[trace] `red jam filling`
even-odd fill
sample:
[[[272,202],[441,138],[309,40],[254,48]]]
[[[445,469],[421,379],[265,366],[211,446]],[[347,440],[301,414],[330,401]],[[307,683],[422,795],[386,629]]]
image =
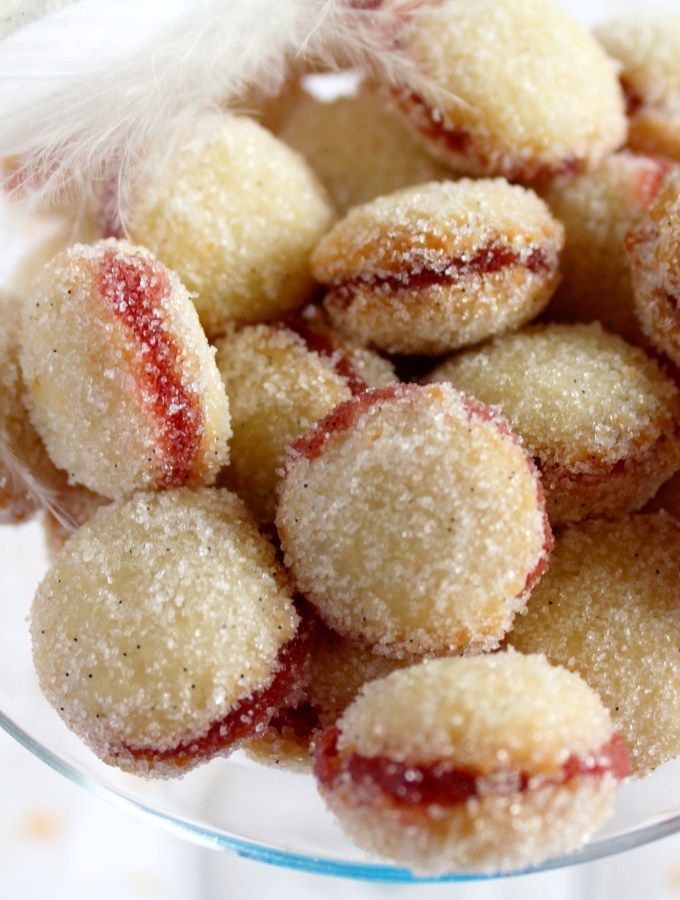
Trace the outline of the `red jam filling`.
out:
[[[276,714],[288,705],[293,705],[299,698],[299,693],[309,677],[310,653],[309,626],[304,617],[296,635],[279,650],[276,672],[269,685],[252,693],[235,704],[226,716],[212,724],[206,733],[199,738],[182,742],[172,748],[161,750],[150,747],[135,748],[124,742],[121,752],[113,755],[130,756],[137,760],[145,761],[152,765],[156,762],[170,762],[182,769],[196,761],[209,759],[228,748],[234,748],[264,729]]]
[[[297,706],[284,708],[271,719],[269,727],[272,731],[283,734],[287,736],[292,734],[301,745],[308,745],[313,735],[320,727],[319,709],[307,700]]]
[[[348,387],[353,395],[361,394],[369,387],[354,367],[348,355],[327,335],[315,329],[298,317],[286,322],[286,327],[295,332],[304,342],[307,349],[330,361],[333,369],[337,374],[346,381]]]
[[[448,807],[454,806],[476,797],[528,791],[536,787],[530,775],[524,772],[493,773],[493,779],[471,770],[459,769],[445,763],[434,763],[423,765],[411,765],[393,761],[386,757],[366,757],[356,753],[341,755],[337,746],[340,731],[336,726],[325,730],[317,742],[314,753],[314,771],[323,786],[331,790],[343,784],[347,784],[369,795],[382,795],[397,804],[405,806],[427,806],[433,804]],[[629,754],[621,738],[615,733],[611,740],[590,757],[570,756],[563,765],[561,774],[550,779],[540,779],[540,786],[561,785],[578,776],[599,776],[610,774],[619,781],[631,773]],[[489,786],[493,783],[499,784],[496,792]]]
[[[396,400],[420,388],[415,384],[406,384],[397,382],[385,387],[369,390],[337,406],[324,418],[317,423],[312,430],[294,440],[289,447],[293,452],[310,460],[314,460],[320,456],[329,437],[333,434],[348,430],[356,423],[366,410],[380,403]]]
[[[534,248],[525,256],[510,248],[501,244],[487,244],[466,258],[451,258],[438,268],[424,268],[416,272],[404,272],[398,275],[376,278],[369,275],[359,277],[336,284],[332,287],[329,298],[332,302],[344,307],[349,306],[355,298],[356,292],[365,287],[391,293],[396,293],[425,290],[431,287],[439,285],[455,284],[462,277],[476,275],[489,275],[511,266],[520,266],[535,274],[550,272],[556,267],[556,258],[550,258],[542,249]]]
[[[167,273],[158,265],[139,255],[121,255],[109,249],[104,255],[98,271],[98,292],[113,313],[125,326],[141,351],[143,361],[137,368],[136,377],[145,405],[149,405],[159,429],[160,458],[163,464],[162,487],[185,484],[190,477],[200,446],[204,430],[204,418],[198,395],[183,383],[179,367],[180,351],[166,324],[166,317],[161,301],[169,295],[171,289]]]
[[[490,166],[490,160],[474,143],[472,134],[464,129],[450,127],[445,124],[441,116],[435,112],[423,98],[413,91],[402,90],[392,92],[398,104],[417,128],[427,139],[445,147],[448,152],[475,160],[481,168],[497,170],[499,167]],[[539,181],[562,176],[572,176],[582,172],[585,166],[584,159],[568,158],[551,164],[527,163],[516,161],[513,166],[505,162],[500,173],[511,181]]]

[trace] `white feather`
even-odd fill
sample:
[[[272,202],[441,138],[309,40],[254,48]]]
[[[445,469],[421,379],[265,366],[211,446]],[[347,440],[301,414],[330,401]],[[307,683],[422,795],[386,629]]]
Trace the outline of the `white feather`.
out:
[[[32,199],[38,205],[55,192],[90,192],[98,180],[116,178],[122,205],[129,173],[136,162],[161,148],[167,150],[186,133],[192,118],[207,108],[239,98],[250,85],[268,95],[278,92],[292,59],[315,59],[331,67],[358,64],[380,73],[384,80],[414,85],[429,98],[438,90],[423,80],[400,51],[395,40],[406,18],[428,4],[428,0],[384,0],[374,9],[358,0],[167,0],[160,2],[82,0],[15,32],[0,43],[0,108],[6,111],[0,123],[0,155],[20,158],[21,170],[13,182],[28,181],[33,188]],[[51,53],[49,65],[37,63]]]
[[[0,470],[8,476],[13,490],[30,498],[38,509],[43,509],[51,513],[66,531],[72,532],[76,529],[77,524],[61,505],[59,492],[39,481],[35,476],[12,452],[4,439],[0,437]],[[0,524],[3,524],[3,513],[0,509]]]

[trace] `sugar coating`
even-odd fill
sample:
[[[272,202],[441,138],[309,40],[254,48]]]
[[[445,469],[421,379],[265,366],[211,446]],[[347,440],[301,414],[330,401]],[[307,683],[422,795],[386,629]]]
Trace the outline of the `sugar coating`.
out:
[[[131,770],[156,775],[178,774],[171,763],[148,770],[148,763],[123,752],[126,747],[163,750],[200,737],[240,701],[271,682],[281,647],[294,636],[299,620],[293,606],[288,580],[270,544],[261,537],[239,499],[225,490],[182,488],[160,493],[142,493],[100,509],[67,543],[37,590],[30,617],[34,661],[43,692],[64,720],[102,759]]]
[[[275,319],[300,306],[314,290],[308,264],[313,247],[333,222],[334,214],[324,190],[304,159],[251,119],[216,113],[200,117],[181,146],[167,157],[159,168],[146,171],[132,190],[127,225],[131,239],[146,246],[178,273],[189,291],[196,293],[195,303],[204,329],[211,336],[221,333],[228,322],[249,323]]]
[[[304,156],[322,181],[338,211],[343,214],[355,206],[407,186],[452,177],[450,168],[434,160],[380,96],[365,91],[355,96],[343,97],[331,102],[322,102],[308,95],[296,106],[279,133],[280,138]]]
[[[451,808],[442,809],[436,806],[405,810],[379,801],[371,803],[355,797],[346,789],[320,791],[330,809],[335,813],[344,831],[363,849],[391,859],[417,874],[433,876],[457,872],[493,874],[520,870],[580,848],[611,813],[616,786],[613,778],[582,776],[571,779],[568,786],[545,786],[535,790],[505,795],[474,798]]]
[[[69,490],[66,474],[56,469],[30,419],[25,403],[25,387],[19,362],[20,346],[19,342],[20,326],[24,304],[18,297],[0,291],[0,524],[18,523],[32,516],[41,506],[41,496],[57,504]]]
[[[659,490],[652,500],[644,507],[644,512],[654,512],[665,511],[676,519],[680,519],[680,472],[677,473],[661,486]]]
[[[396,380],[394,363],[342,332],[332,324],[324,307],[318,304],[308,304],[299,315],[288,320],[289,326],[300,331],[310,347],[315,347],[317,353],[323,348],[323,354],[346,379],[354,393],[358,393],[367,386],[372,387],[385,386]]]
[[[596,693],[580,676],[550,663],[541,653],[529,655],[505,652],[489,655],[428,660],[365,685],[340,718],[338,748],[341,753],[353,752],[370,757],[384,756],[395,761],[422,764],[444,761],[455,767],[486,774],[509,769],[535,775],[556,776],[569,757],[594,755],[611,739],[614,729],[610,716]]]
[[[631,516],[612,523],[597,520],[567,530],[557,539],[550,570],[530,599],[525,615],[518,616],[508,641],[523,652],[543,652],[552,661],[580,674],[598,693],[610,711],[618,731],[626,740],[636,772],[643,775],[680,752],[680,607],[677,562],[680,551],[680,525],[665,513]]]
[[[59,253],[74,243],[95,243],[100,236],[98,228],[89,210],[74,210],[71,217],[62,216],[56,228],[43,240],[31,247],[31,251],[22,258],[12,272],[11,283],[11,290],[20,297],[31,298],[35,282],[43,267]]]
[[[546,657],[505,652],[486,656],[429,660],[367,684],[339,719],[338,749],[341,755],[353,753],[414,764],[442,764],[488,776],[489,795],[483,793],[451,807],[432,805],[406,808],[379,797],[367,798],[352,783],[320,790],[345,829],[363,847],[393,858],[421,873],[438,874],[453,871],[514,870],[580,846],[610,810],[616,783],[610,776],[581,776],[561,785],[549,784],[550,777],[559,777],[569,757],[594,758],[614,734],[611,719],[597,696],[580,677],[547,663]],[[504,789],[497,776],[502,772],[523,772],[531,778],[525,791]]]
[[[229,397],[233,432],[230,445],[231,463],[225,474],[228,485],[239,494],[262,520],[271,522],[274,518],[279,473],[284,463],[286,447],[294,437],[307,430],[337,405],[351,397],[351,392],[345,380],[319,354],[309,351],[300,337],[288,329],[265,325],[256,325],[233,331],[217,342],[217,363]]]
[[[121,241],[109,240],[90,245],[75,245],[55,257],[40,274],[24,314],[21,363],[29,395],[32,418],[55,463],[67,470],[72,478],[102,496],[115,498],[142,488],[154,488],[186,483],[210,483],[228,458],[229,410],[224,387],[191,300],[178,278],[146,251]]]
[[[304,439],[297,440],[287,455],[285,476],[281,484],[276,522],[287,562],[303,595],[313,603],[326,623],[344,636],[361,639],[390,655],[489,649],[495,647],[525,600],[525,589],[544,565],[550,541],[537,472],[504,422],[483,406],[475,406],[447,385],[395,386],[358,397],[333,412]],[[306,451],[318,447],[310,459]]]
[[[665,155],[680,161],[680,75],[676,61],[680,50],[680,15],[659,15],[638,13],[623,16],[600,24],[595,30],[595,35],[610,56],[621,65],[621,81],[627,96],[630,126],[628,142],[631,147],[639,151]]]
[[[437,368],[431,377],[436,381],[443,380],[489,404],[498,406],[525,442],[541,470],[552,525],[600,515],[614,516],[639,508],[656,493],[657,488],[680,467],[680,395],[672,380],[645,354],[594,323],[589,325],[547,325],[504,336],[481,348],[454,357]]]
[[[649,208],[647,213],[629,234],[626,244],[630,262],[636,315],[644,333],[658,349],[664,352],[676,365],[680,364],[680,313],[677,308],[680,301],[680,199],[680,171],[674,168],[668,174],[656,198]]]
[[[592,172],[554,180],[542,193],[553,213],[565,226],[566,240],[561,263],[562,280],[547,309],[547,316],[553,320],[570,322],[599,320],[604,327],[636,343],[641,339],[640,327],[634,314],[630,271],[624,243],[627,233],[639,220],[659,189],[670,162],[622,151],[605,159]]]
[[[465,179],[455,182],[431,183],[402,190],[352,209],[322,240],[312,256],[313,275],[330,289],[323,302],[334,324],[363,341],[390,352],[434,354],[464,346],[517,327],[532,319],[545,307],[558,282],[558,257],[563,241],[563,228],[550,214],[545,204],[532,192],[499,179],[475,181]]]
[[[247,745],[247,751],[256,761],[289,769],[307,771],[311,766],[310,747],[317,729],[334,724],[339,716],[354,699],[364,684],[411,664],[412,658],[392,658],[377,654],[364,644],[343,637],[318,623],[314,632],[310,662],[310,679],[305,691],[305,702],[315,729],[307,734],[295,733],[290,726],[269,727],[263,736],[256,738]]]
[[[550,0],[450,0],[427,7],[413,17],[412,26],[401,42],[407,55],[425,75],[455,96],[445,109],[429,109],[427,104],[409,99],[407,84],[400,105],[416,131],[432,152],[472,175],[501,174],[513,180],[528,181],[561,171],[572,171],[595,164],[622,144],[627,133],[622,93],[617,80],[617,67],[585,29]]]

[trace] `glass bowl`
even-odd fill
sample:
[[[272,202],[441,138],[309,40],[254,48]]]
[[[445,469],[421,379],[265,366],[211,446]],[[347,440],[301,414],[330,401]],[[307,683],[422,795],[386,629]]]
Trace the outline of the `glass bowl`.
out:
[[[179,781],[148,782],[104,765],[68,730],[40,693],[33,671],[26,618],[33,593],[47,565],[42,527],[36,521],[14,528],[0,528],[0,594],[6,619],[0,633],[0,726],[28,750],[54,770],[108,802],[138,814],[195,843],[291,869],[369,881],[400,883],[455,882],[495,877],[472,872],[435,879],[420,878],[406,870],[370,858],[346,839],[319,797],[310,775],[294,774],[257,765],[241,753],[203,765]],[[545,871],[606,857],[680,832],[680,758],[660,768],[644,781],[631,781],[618,792],[614,817],[581,851],[549,861],[532,871]],[[7,232],[0,256],[1,283],[31,242],[45,239],[45,224],[21,234],[13,226],[3,229],[0,209],[0,229]],[[638,0],[573,0],[564,4],[588,23],[643,4]],[[645,8],[672,9],[675,1],[644,3]]]
[[[276,865],[329,875],[384,882],[426,882],[406,870],[372,860],[346,839],[319,797],[310,775],[290,773],[254,764],[242,753],[206,764],[179,781],[147,781],[105,766],[70,732],[40,693],[32,668],[27,618],[32,596],[47,564],[41,525],[37,521],[19,527],[0,529],[0,592],[6,617],[0,635],[0,726],[47,765],[94,794],[118,806],[132,810],[194,842]],[[680,758],[668,764],[643,781],[632,781],[620,790],[613,819],[583,850],[565,857],[554,859],[540,867],[540,871],[592,860],[629,849],[680,831]],[[462,881],[485,877],[470,873],[435,880]]]

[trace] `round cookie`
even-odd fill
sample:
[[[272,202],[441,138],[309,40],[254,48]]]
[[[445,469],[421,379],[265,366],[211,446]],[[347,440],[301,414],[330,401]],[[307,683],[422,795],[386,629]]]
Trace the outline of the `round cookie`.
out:
[[[283,706],[296,701],[306,674],[306,642],[291,597],[289,581],[270,544],[260,535],[238,498],[224,490],[182,488],[154,494],[144,492],[102,508],[70,538],[38,589],[30,615],[34,662],[42,691],[64,720],[104,761],[138,774],[165,777],[178,775],[218,754],[225,754],[264,729],[270,718]]]
[[[680,16],[671,14],[654,16],[640,11],[600,24],[595,30],[596,36],[609,55],[621,65],[620,79],[625,94],[629,121],[628,145],[639,152],[664,155],[680,161],[680,76],[678,72],[677,59],[680,52]]]
[[[618,781],[629,773],[628,754],[598,696],[579,676],[548,664],[544,656],[508,652],[463,659],[455,658],[426,661],[366,685],[336,724],[323,733],[315,751],[315,772],[320,792],[349,835],[364,849],[384,855],[424,876],[455,872],[511,872],[578,848],[609,814]]]
[[[114,239],[90,245],[75,245],[54,258],[41,272],[24,314],[21,363],[28,393],[32,418],[54,462],[68,471],[73,479],[105,497],[116,498],[140,489],[211,483],[228,458],[229,419],[228,402],[215,362],[190,298],[179,279],[146,251]]]
[[[599,325],[558,325],[554,324],[507,335],[483,347],[454,357],[437,368],[430,377],[435,381],[446,381],[486,403],[498,406],[525,443],[541,471],[550,521],[556,525],[598,516],[614,517],[640,508],[680,466],[680,395],[672,380],[640,350],[601,329]]]
[[[680,753],[680,606],[677,563],[680,553],[680,524],[665,513],[631,516],[615,522],[593,521],[567,530],[557,538],[549,572],[530,598],[525,615],[518,616],[507,641],[522,652],[544,652],[550,661],[578,672],[602,698],[630,751],[635,771],[642,775]]]
[[[505,421],[487,407],[456,392],[448,385],[397,384],[367,392],[340,406],[290,446],[280,490],[276,522],[287,563],[300,590],[330,627],[346,637],[364,641],[389,656],[486,650],[494,648],[510,626],[516,610],[524,606],[528,590],[546,566],[551,540],[538,473]]]
[[[636,314],[643,332],[656,348],[665,353],[676,366],[680,364],[680,267],[680,170],[674,167],[665,179],[661,188],[644,217],[629,234],[626,243],[630,264]]]
[[[372,93],[364,92],[325,103],[308,95],[295,108],[279,133],[279,137],[305,157],[326,188],[336,208],[342,215],[353,207],[404,187],[451,177],[451,170],[431,157],[397,116],[388,107],[384,99]]]
[[[300,321],[300,334],[288,327],[268,325],[247,326],[239,331],[232,331],[217,342],[217,366],[224,381],[229,399],[233,432],[230,444],[230,465],[224,474],[225,484],[238,493],[262,521],[270,522],[274,519],[280,470],[284,463],[286,446],[340,403],[349,399],[354,391],[367,387],[348,354]],[[384,384],[394,380],[392,369],[387,362],[372,354],[383,373],[378,382]]]
[[[535,193],[499,180],[462,181],[431,183],[399,191],[355,208],[322,239],[311,258],[314,277],[329,288],[323,304],[335,325],[363,342],[393,353],[434,355],[471,344],[525,324],[544,309],[558,282],[558,259],[563,241],[563,229]]]
[[[575,322],[600,321],[604,327],[635,343],[640,342],[642,335],[633,310],[633,299],[629,266],[625,248],[625,238],[628,232],[639,221],[658,191],[672,162],[623,152],[608,157],[591,172],[570,178],[566,177],[554,180],[542,193],[556,218],[565,226],[566,238],[561,261],[562,280],[546,311],[546,317],[554,321]]]
[[[252,120],[225,114],[211,114],[198,119],[187,139],[158,166],[147,167],[131,188],[125,223],[130,239],[147,247],[177,273],[188,290],[196,294],[195,303],[201,322],[210,337],[221,333],[229,322],[250,323],[276,319],[303,305],[315,288],[309,271],[309,257],[317,242],[332,224],[334,213],[322,187],[304,159]]]
[[[474,175],[502,175],[514,181],[529,182],[563,173],[574,173],[594,165],[625,142],[626,124],[623,97],[617,78],[617,68],[588,31],[550,0],[449,0],[416,10],[398,42],[417,75],[395,92],[399,109],[430,151],[459,170]]]

